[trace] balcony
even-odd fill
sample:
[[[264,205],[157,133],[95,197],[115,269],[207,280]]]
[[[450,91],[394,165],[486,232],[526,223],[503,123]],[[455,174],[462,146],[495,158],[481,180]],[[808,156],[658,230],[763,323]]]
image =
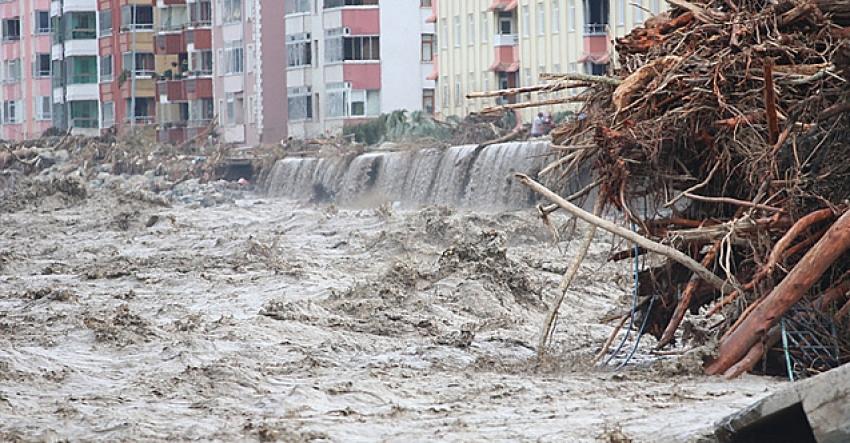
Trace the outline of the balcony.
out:
[[[156,90],[161,102],[164,97],[167,102],[181,102],[205,99],[211,99],[213,96],[213,86],[211,78],[184,78],[186,79],[166,80],[157,82]]]
[[[202,120],[198,121],[178,122],[166,122],[161,125],[157,134],[159,143],[172,144],[179,144],[196,137],[207,129],[209,125],[210,120]]]
[[[518,0],[493,0],[489,8],[488,9],[492,11],[511,11],[516,9],[518,5]]]
[[[505,46],[515,46],[519,44],[519,38],[517,34],[496,34],[493,39],[494,46],[498,47]]]
[[[160,98],[160,102],[178,102],[187,100],[184,80],[170,80],[158,81],[156,86],[157,94]]]
[[[607,36],[608,25],[604,23],[588,23],[584,25],[584,36]]]

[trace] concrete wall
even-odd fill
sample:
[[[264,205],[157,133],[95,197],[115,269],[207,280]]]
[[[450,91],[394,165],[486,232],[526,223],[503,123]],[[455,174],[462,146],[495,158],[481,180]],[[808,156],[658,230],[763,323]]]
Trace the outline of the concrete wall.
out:
[[[424,13],[419,0],[396,0],[383,2],[381,6],[380,26],[381,32],[381,82],[382,86],[381,97],[381,111],[385,113],[402,109],[417,111],[422,109],[422,88],[434,88],[434,82],[424,79],[431,71],[430,63],[425,63],[426,74],[423,76],[423,64],[421,54],[421,37],[423,33],[434,33],[434,25],[425,23],[425,19],[431,13]]]

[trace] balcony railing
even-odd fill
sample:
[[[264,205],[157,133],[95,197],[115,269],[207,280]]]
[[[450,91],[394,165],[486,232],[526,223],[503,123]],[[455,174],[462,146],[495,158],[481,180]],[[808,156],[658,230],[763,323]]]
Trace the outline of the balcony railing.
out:
[[[519,39],[517,34],[496,34],[494,37],[494,46],[515,46],[519,44]]]
[[[95,29],[73,29],[69,31],[71,41],[72,40],[76,40],[97,39],[97,33]]]
[[[74,128],[83,128],[87,129],[98,128],[98,119],[89,117],[70,117],[70,126]]]
[[[590,24],[585,24],[584,31],[585,36],[607,35],[607,29],[608,25],[601,23],[592,23]]]
[[[98,74],[93,73],[91,74],[82,74],[70,75],[67,82],[69,85],[78,84],[89,84],[98,83]]]
[[[128,117],[126,120],[127,123],[133,123],[139,125],[149,125],[154,124],[155,120],[155,116],[137,116],[133,117]]]

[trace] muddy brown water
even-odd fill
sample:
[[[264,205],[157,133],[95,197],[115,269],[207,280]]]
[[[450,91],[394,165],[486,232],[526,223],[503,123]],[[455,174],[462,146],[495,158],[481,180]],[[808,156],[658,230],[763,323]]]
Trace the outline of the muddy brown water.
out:
[[[629,287],[628,270],[603,263],[610,247],[603,238],[594,247],[565,303],[554,339],[553,355],[541,368],[535,368],[536,333],[575,244],[555,244],[531,212],[477,213],[438,208],[399,211],[384,207],[359,211],[309,206],[282,199],[250,198],[207,208],[183,205],[165,208],[100,189],[81,201],[46,201],[0,216],[0,440],[9,441],[208,441],[434,441],[604,441],[621,434],[638,441],[686,441],[721,417],[772,392],[779,384],[768,378],[744,377],[733,382],[698,376],[664,374],[653,369],[644,350],[637,367],[615,373],[585,364],[612,330],[599,318],[624,306]]]

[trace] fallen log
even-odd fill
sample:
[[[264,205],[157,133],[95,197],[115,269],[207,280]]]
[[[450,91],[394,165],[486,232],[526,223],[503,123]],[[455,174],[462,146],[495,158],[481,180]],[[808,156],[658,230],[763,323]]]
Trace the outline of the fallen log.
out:
[[[746,356],[751,350],[791,307],[799,301],[835,261],[850,249],[850,211],[846,211],[829,229],[822,239],[813,246],[782,281],[740,324],[735,330],[721,341],[717,358],[706,367],[706,373],[713,375],[724,373]]]
[[[507,110],[521,109],[568,103],[575,102],[583,102],[584,98],[578,97],[566,97],[529,102],[517,103],[486,107],[479,111],[483,114],[489,114],[501,112]]]

